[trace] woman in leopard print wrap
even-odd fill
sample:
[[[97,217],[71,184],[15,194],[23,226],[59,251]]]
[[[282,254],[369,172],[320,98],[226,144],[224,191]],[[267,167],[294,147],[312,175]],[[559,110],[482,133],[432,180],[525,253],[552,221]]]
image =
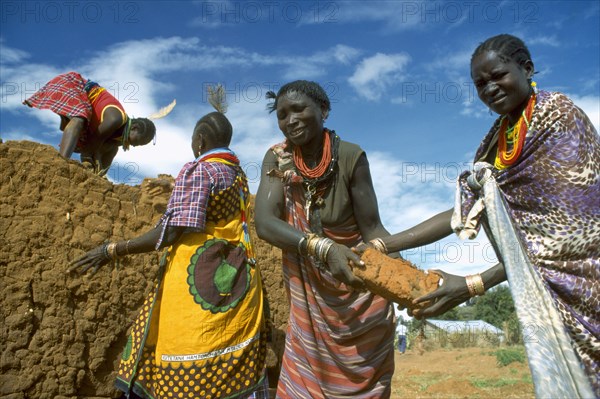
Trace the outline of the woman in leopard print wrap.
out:
[[[532,80],[534,68],[529,51],[521,39],[504,34],[487,39],[474,51],[471,61],[471,75],[482,103],[500,115],[480,145],[475,157],[475,172],[464,172],[459,179],[455,207],[407,230],[382,239],[389,252],[409,249],[434,242],[455,232],[462,238],[474,238],[482,224],[502,262],[476,276],[461,277],[438,271],[443,277],[443,285],[432,293],[417,299],[416,303],[432,301],[428,307],[414,312],[417,318],[436,316],[508,279],[523,332],[532,332],[525,342],[537,397],[600,397],[600,137],[587,115],[562,93],[537,91]],[[487,190],[498,198],[494,206],[489,200]],[[556,366],[564,360],[565,367]]]

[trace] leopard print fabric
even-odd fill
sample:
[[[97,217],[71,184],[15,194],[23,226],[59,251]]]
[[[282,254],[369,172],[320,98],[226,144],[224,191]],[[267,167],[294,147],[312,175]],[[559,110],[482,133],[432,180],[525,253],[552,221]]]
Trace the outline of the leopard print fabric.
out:
[[[596,397],[600,397],[600,137],[585,113],[563,94],[541,91],[538,96],[523,150],[517,162],[505,170],[493,170],[493,174],[517,236],[529,260],[541,277],[571,338],[576,352],[593,387]],[[467,185],[469,171],[459,177],[459,215],[467,215],[479,195]],[[498,119],[477,150],[475,161],[481,160],[494,143],[499,123]],[[459,223],[453,223],[457,228],[468,223],[463,216]]]

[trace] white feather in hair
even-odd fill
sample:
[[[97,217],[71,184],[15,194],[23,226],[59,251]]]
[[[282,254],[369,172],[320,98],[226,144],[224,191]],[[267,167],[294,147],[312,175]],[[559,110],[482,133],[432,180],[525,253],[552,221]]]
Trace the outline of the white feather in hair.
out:
[[[147,117],[149,118],[147,119],[153,119],[153,120],[162,118],[166,116],[172,111],[176,104],[176,100],[173,100],[170,104],[162,108],[156,112]]]

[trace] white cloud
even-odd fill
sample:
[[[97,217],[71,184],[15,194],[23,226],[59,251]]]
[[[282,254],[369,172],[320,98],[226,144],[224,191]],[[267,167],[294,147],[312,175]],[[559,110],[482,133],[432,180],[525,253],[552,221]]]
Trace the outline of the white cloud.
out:
[[[39,140],[30,135],[22,132],[26,131],[22,128],[14,128],[7,131],[2,131],[0,134],[0,138],[4,141],[19,140],[34,141],[34,142]]]
[[[434,215],[451,207],[453,203],[454,179],[455,171],[449,173],[443,166],[421,163],[407,162],[399,159],[392,154],[378,151],[372,151],[367,154],[382,216],[386,226],[391,230],[398,230],[410,227]]]
[[[354,61],[360,53],[360,50],[344,45],[337,45],[324,51],[320,51],[308,56],[293,56],[281,57],[277,62],[287,67],[283,77],[291,80],[316,78],[323,75],[327,72],[327,66],[331,64],[333,59],[343,65],[347,65]]]
[[[20,50],[8,47],[4,45],[4,40],[0,39],[0,53],[2,56],[2,63],[7,63],[7,64],[20,62],[27,58],[29,58],[29,54],[27,52]]]
[[[316,79],[320,76],[324,74],[323,65],[313,60],[308,59],[306,62],[300,63],[290,63],[283,76],[287,80],[306,79],[304,80]]]
[[[378,53],[373,56],[363,59],[357,67],[354,73],[348,80],[349,84],[357,91],[359,95],[369,100],[378,100],[386,90],[392,85],[402,80],[404,68],[410,60],[410,56],[404,53],[394,54],[388,54]]]
[[[343,64],[348,64],[353,61],[360,53],[360,51],[356,49],[346,45],[336,45],[331,49],[331,53],[336,60]]]
[[[112,91],[134,115],[145,115],[146,105],[150,108],[160,107],[171,101],[172,97],[158,98],[159,103],[147,102],[175,90],[173,86],[160,80],[159,75],[175,72],[196,71],[218,71],[230,68],[235,68],[277,66],[282,67],[284,79],[313,78],[321,76],[332,66],[332,62],[344,65],[351,64],[361,52],[351,47],[339,44],[328,49],[311,54],[274,56],[247,51],[236,47],[214,46],[206,46],[197,38],[170,37],[120,42],[107,49],[97,51],[95,56],[80,64],[57,66],[34,64],[11,65],[2,57],[2,107],[7,110],[19,109],[23,100],[57,74],[72,70],[76,70],[86,77],[91,77]],[[26,54],[20,50],[3,46],[2,49],[10,54]],[[15,56],[11,56],[10,60],[23,60]],[[105,60],[119,60],[119,62],[109,62]],[[198,87],[202,87],[202,82],[198,81]]]
[[[197,121],[205,114],[214,111],[211,107],[200,102],[175,106],[174,112],[166,118],[155,121],[157,129],[157,144],[133,148],[127,152],[119,152],[115,159],[116,167],[111,168],[112,178],[123,182],[137,184],[142,176],[155,176],[159,174],[169,174],[175,177],[184,163],[192,160],[191,139],[193,129]],[[236,101],[232,97],[229,101],[227,116],[233,127],[233,134],[231,149],[235,151],[240,159],[242,166],[248,175],[251,192],[255,193],[258,187],[260,168],[265,152],[269,146],[282,140],[274,115],[269,115],[262,102]],[[135,181],[125,181],[124,174],[131,176]],[[137,174],[131,175],[132,169],[136,170]]]
[[[381,218],[386,228],[392,234],[408,229],[443,211],[450,209],[454,203],[455,178],[460,172],[456,163],[446,165],[418,164],[401,160],[389,153],[375,151],[367,153],[379,206]],[[423,269],[438,268],[453,274],[464,275],[484,270],[496,263],[494,252],[483,232],[475,240],[461,241],[454,235],[423,247],[402,252],[404,256]]]
[[[580,79],[581,85],[580,83],[581,89],[582,91],[587,92],[593,92],[595,89],[597,92],[600,81],[600,78],[596,77],[597,78],[592,78]]]
[[[328,16],[335,19],[335,23],[377,22],[384,30],[393,32],[425,27],[423,2],[419,1],[409,2],[389,1],[347,2],[337,2],[327,3],[321,15],[326,15],[325,12],[329,12]],[[313,20],[314,23],[322,22],[322,18]]]
[[[553,35],[549,36],[541,36],[529,37],[527,40],[527,44],[528,46],[537,45],[545,45],[553,47],[560,47],[561,45],[560,41],[557,39],[556,35]]]
[[[213,1],[209,2],[201,1],[195,1],[191,3],[197,6],[197,12],[199,15],[193,18],[188,24],[191,27],[196,28],[215,29],[221,27],[228,21],[235,22],[235,18],[240,18],[241,16],[239,10],[240,4],[235,4],[230,1]],[[223,10],[231,10],[235,12],[229,14],[229,18],[227,18],[227,13]]]
[[[269,114],[261,102],[242,102],[238,104],[231,104],[228,116],[234,128],[234,133],[231,148],[238,153],[242,166],[246,173],[249,180],[250,189],[252,193],[256,193],[260,177],[260,169],[263,158],[268,148],[274,144],[283,141],[284,138],[277,125],[275,114]]]
[[[462,104],[460,114],[469,118],[486,119],[490,120],[490,127],[497,115],[491,111],[477,98],[474,99],[465,99]]]
[[[4,63],[4,57],[0,65],[0,70],[2,70],[1,101],[2,109],[8,111],[22,111],[28,109],[21,103],[27,98],[33,94],[38,90],[48,81],[53,77],[63,72],[70,70],[69,67],[62,71],[53,66],[40,64],[20,64],[12,65]]]
[[[453,74],[458,73],[458,76],[469,77],[470,71],[470,63],[473,50],[464,50],[462,51],[455,51],[448,54],[440,54],[431,62],[425,65],[426,70],[439,70],[447,72],[449,74]]]
[[[169,117],[155,121],[157,129],[157,144],[133,148],[126,152],[119,151],[109,175],[112,180],[132,184],[139,184],[141,177],[146,176],[152,177],[161,174],[169,174],[175,177],[185,162],[193,160],[193,154],[191,148],[191,136],[197,120],[207,113],[212,112],[210,106],[198,103],[186,105],[182,107],[177,106]],[[237,154],[244,169],[248,175],[251,192],[255,193],[258,187],[260,168],[265,152],[271,145],[281,141],[282,137],[276,125],[275,117],[268,114],[261,102],[230,102],[227,116],[233,127],[233,135],[231,147]]]

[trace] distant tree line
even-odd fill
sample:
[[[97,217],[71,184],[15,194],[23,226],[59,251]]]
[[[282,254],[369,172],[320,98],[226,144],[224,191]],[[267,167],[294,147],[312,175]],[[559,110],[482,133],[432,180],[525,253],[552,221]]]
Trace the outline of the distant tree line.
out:
[[[522,338],[513,300],[508,286],[503,284],[493,288],[486,292],[484,296],[472,298],[462,305],[458,306],[435,318],[441,320],[482,320],[504,331],[507,344],[514,344],[522,343]],[[419,329],[424,321],[413,319],[409,328],[410,331],[415,331]]]

